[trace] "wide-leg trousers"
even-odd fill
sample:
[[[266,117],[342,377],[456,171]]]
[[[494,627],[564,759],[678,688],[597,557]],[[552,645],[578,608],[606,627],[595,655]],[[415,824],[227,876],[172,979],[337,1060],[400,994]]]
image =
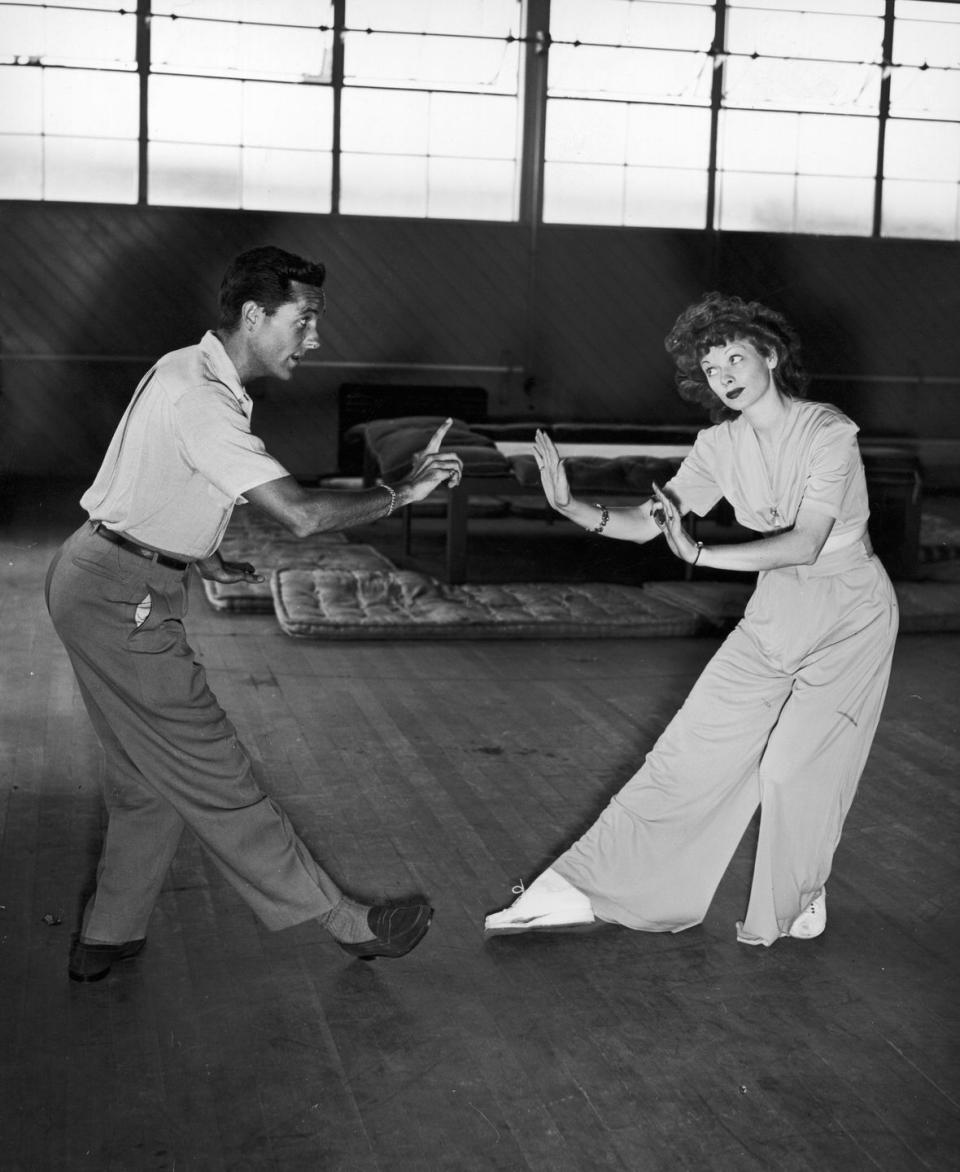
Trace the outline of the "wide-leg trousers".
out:
[[[598,918],[648,931],[679,931],[702,922],[724,872],[758,806],[762,812],[747,915],[737,926],[740,942],[769,945],[781,936],[823,887],[872,742],[887,689],[898,620],[897,602],[890,582],[878,559],[862,543],[820,558],[815,565],[763,572],[743,619],[704,670],[688,698],[633,776],[591,827],[552,867],[590,897]]]
[[[69,538],[54,557],[46,581],[47,605],[56,630],[70,656],[83,700],[106,755],[104,797],[109,817],[94,892],[84,912],[81,934],[85,940],[113,943],[141,938],[185,826],[194,833],[215,865],[269,929],[278,929],[326,914],[341,900],[341,890],[312,857],[279,807],[257,787],[247,755],[188,644],[182,621],[187,605],[186,574],[145,559],[96,535],[88,522]]]

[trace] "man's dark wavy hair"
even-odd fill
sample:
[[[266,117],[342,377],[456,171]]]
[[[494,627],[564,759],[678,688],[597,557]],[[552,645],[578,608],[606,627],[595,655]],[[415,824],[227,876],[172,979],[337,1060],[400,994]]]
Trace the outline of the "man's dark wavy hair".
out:
[[[243,304],[251,300],[263,306],[269,315],[273,313],[282,305],[292,300],[291,283],[297,282],[322,290],[326,274],[324,263],[310,261],[272,245],[250,249],[236,256],[227,268],[222,279],[219,292],[219,328],[232,331],[238,325]]]
[[[810,380],[800,361],[800,343],[797,334],[781,314],[758,302],[747,302],[739,297],[712,291],[681,313],[665,340],[665,348],[677,364],[676,383],[680,396],[687,401],[706,407],[714,423],[737,418],[740,413],[723,404],[709,386],[699,362],[710,349],[741,339],[751,342],[763,356],[777,355],[778,363],[773,372],[779,388],[791,398],[805,398]]]

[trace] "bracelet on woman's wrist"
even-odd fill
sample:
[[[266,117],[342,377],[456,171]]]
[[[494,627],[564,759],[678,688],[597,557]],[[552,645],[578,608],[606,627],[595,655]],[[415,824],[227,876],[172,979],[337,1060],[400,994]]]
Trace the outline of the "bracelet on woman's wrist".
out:
[[[696,554],[693,560],[690,564],[691,566],[695,566],[698,562],[703,549],[703,541],[696,541]]]
[[[609,509],[598,503],[594,506],[600,510],[600,518],[598,523],[595,527],[588,529],[588,532],[595,534],[601,534],[609,520]]]

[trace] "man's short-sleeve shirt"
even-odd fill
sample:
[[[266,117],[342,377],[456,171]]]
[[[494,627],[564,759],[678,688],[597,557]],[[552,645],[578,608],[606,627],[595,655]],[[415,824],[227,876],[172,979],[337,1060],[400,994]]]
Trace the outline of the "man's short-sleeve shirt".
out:
[[[240,382],[237,371],[216,335],[208,331],[199,344],[166,354],[145,376],[117,428],[95,480],[79,502],[92,518],[149,546],[181,555],[190,560],[207,557],[217,549],[235,506],[249,490],[289,474],[266,450],[261,440],[250,432],[251,402]]]

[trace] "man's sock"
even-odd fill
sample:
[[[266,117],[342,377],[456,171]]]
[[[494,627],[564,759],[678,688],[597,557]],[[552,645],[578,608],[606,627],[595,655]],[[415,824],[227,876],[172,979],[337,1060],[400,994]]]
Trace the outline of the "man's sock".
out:
[[[324,916],[319,917],[320,923],[338,942],[350,944],[362,943],[374,939],[375,935],[370,929],[367,917],[369,907],[343,896],[334,908]]]

